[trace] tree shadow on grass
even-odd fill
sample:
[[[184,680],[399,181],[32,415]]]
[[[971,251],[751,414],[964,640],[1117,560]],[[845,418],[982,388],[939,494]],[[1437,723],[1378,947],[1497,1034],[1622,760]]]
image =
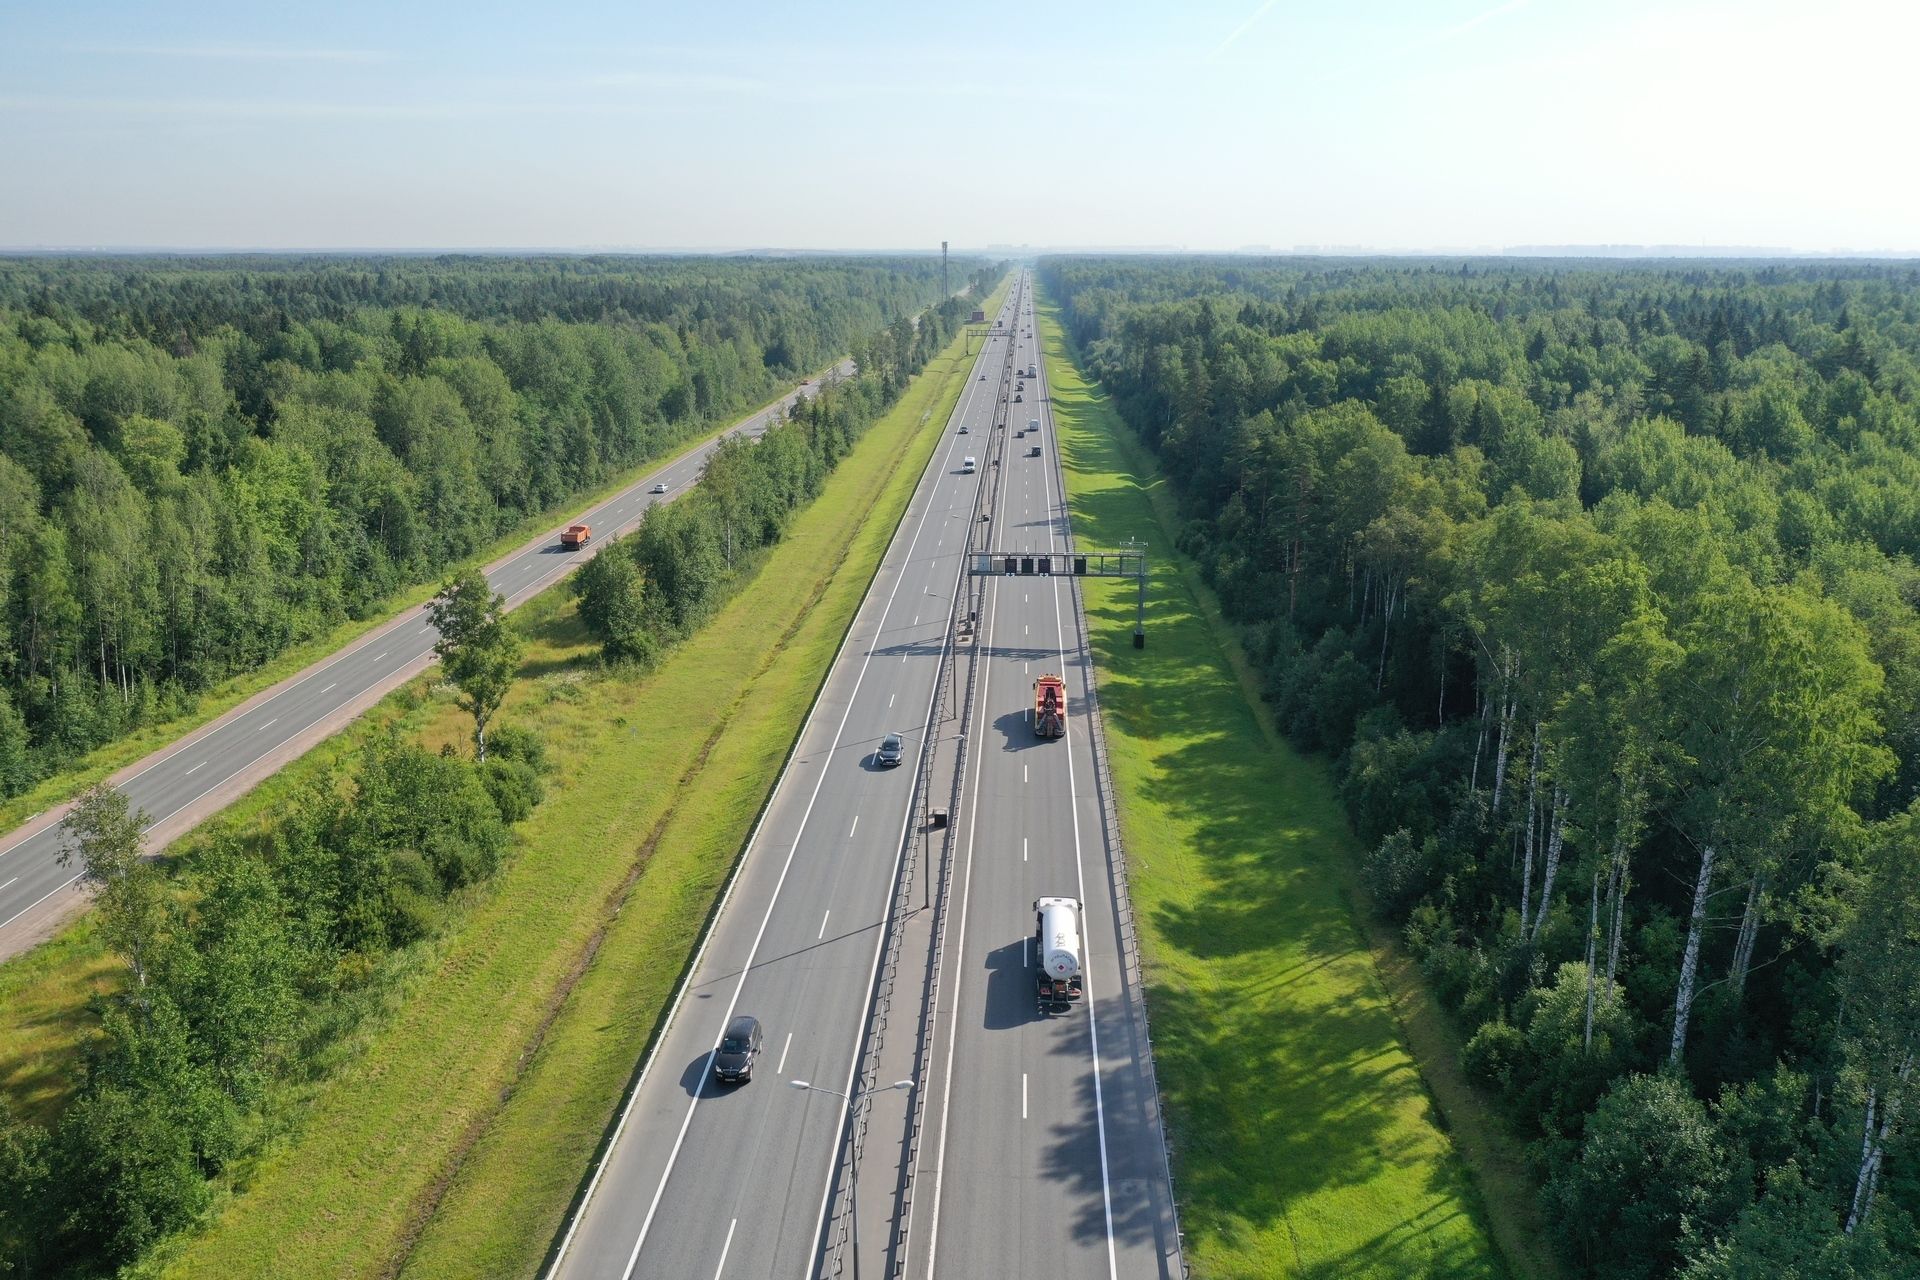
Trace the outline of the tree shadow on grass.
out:
[[[1055,386],[1057,434],[1070,462],[1092,480],[1070,499],[1079,546],[1106,549],[1144,541],[1150,548],[1146,649],[1134,650],[1132,585],[1089,582],[1083,592],[1106,724],[1120,738],[1129,791],[1145,813],[1164,814],[1182,847],[1134,850],[1136,906],[1144,915],[1156,1065],[1177,1157],[1176,1183],[1190,1240],[1217,1262],[1250,1258],[1240,1227],[1279,1235],[1293,1254],[1287,1273],[1316,1277],[1503,1274],[1477,1223],[1467,1182],[1432,1120],[1423,1084],[1406,1053],[1344,887],[1344,864],[1355,852],[1323,770],[1275,749],[1265,738],[1205,618],[1168,557],[1172,547],[1141,490],[1163,483],[1109,434],[1104,394]],[[1154,863],[1178,858],[1177,874],[1157,880]],[[1187,986],[1180,975],[1202,972],[1207,981]],[[1089,1213],[1102,1212],[1096,1183]]]

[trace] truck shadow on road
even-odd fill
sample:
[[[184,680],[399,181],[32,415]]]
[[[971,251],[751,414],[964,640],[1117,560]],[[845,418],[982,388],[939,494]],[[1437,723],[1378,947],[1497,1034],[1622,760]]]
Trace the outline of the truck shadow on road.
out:
[[[1054,740],[1040,738],[1033,730],[1030,711],[1024,708],[997,716],[992,725],[1003,735],[1003,751],[1021,751],[1036,747],[1051,745]]]
[[[1027,939],[1023,936],[988,953],[983,1027],[987,1030],[1006,1030],[1022,1026],[1035,1019],[1034,984],[1027,960]]]

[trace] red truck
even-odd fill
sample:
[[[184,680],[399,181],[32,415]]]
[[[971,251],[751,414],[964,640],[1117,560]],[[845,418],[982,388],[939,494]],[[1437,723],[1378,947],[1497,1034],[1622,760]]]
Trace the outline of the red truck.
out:
[[[1045,674],[1035,680],[1033,685],[1035,694],[1033,722],[1036,735],[1043,738],[1064,737],[1066,711],[1063,679],[1057,675]]]
[[[589,543],[591,536],[590,526],[584,523],[579,523],[568,526],[561,536],[561,544],[564,549],[571,550],[576,550],[585,546]]]

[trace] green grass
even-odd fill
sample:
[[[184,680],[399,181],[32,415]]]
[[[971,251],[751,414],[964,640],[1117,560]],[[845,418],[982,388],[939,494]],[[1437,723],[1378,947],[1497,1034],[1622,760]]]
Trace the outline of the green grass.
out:
[[[1159,1080],[1164,1094],[1189,1262],[1200,1277],[1500,1277],[1509,1273],[1465,1164],[1449,1141],[1412,1057],[1350,889],[1358,853],[1324,764],[1293,751],[1255,709],[1227,631],[1209,606],[1195,566],[1172,551],[1170,498],[1148,455],[1068,357],[1050,310],[1041,321],[1077,541],[1089,549],[1146,541],[1153,551],[1146,650],[1133,650],[1134,584],[1087,579],[1087,610],[1143,952]]]
[[[203,1234],[177,1243],[153,1269],[170,1276],[529,1275],[545,1252],[820,683],[967,372],[958,341],[841,465],[741,595],[647,677],[589,674],[574,662],[585,640],[555,592],[525,611],[531,671],[503,714],[541,730],[561,768],[550,797],[520,829],[521,848],[405,983],[405,990],[314,1100],[306,1119],[237,1176],[235,1193],[223,1216]],[[444,710],[421,731],[429,744],[464,734],[458,714]]]
[[[11,831],[34,816],[67,801],[94,784],[203,727],[251,697],[323,659],[434,595],[443,577],[437,577],[386,598],[365,618],[340,622],[323,633],[292,646],[256,670],[229,678],[196,698],[190,711],[168,720],[146,725],[85,755],[73,765],[43,779],[25,793],[0,802],[0,832]],[[551,510],[527,516],[485,548],[448,570],[485,565],[517,548],[538,531],[552,527],[567,516],[592,507],[732,426],[739,414],[673,447],[668,453],[638,465],[594,491],[570,499]],[[0,1012],[0,1047],[9,1040],[6,1014]],[[769,404],[792,395],[790,387]],[[0,1080],[5,1079],[5,1063],[0,1060]]]
[[[87,1010],[90,995],[115,990],[121,985],[123,966],[100,946],[89,922],[85,920],[0,970],[0,1092],[18,1117],[50,1125],[67,1099],[71,1085],[72,1065],[99,1028]]]

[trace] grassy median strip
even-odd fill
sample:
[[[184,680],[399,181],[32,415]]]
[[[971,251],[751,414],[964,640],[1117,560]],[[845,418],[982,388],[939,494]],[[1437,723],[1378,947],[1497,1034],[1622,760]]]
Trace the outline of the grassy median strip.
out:
[[[545,1252],[755,816],[774,780],[966,375],[958,340],[850,454],[751,581],[715,619],[644,677],[591,674],[571,607],[553,598],[528,606],[529,672],[503,716],[541,730],[561,768],[550,797],[521,828],[521,849],[434,952],[385,1025],[321,1091],[299,1129],[244,1172],[245,1187],[214,1226],[173,1250],[163,1274],[249,1276],[528,1275]],[[429,743],[463,732],[450,709],[424,730]]]
[[[1143,540],[1152,550],[1147,649],[1132,649],[1133,583],[1086,580],[1089,622],[1144,958],[1159,1078],[1166,1101],[1188,1259],[1202,1277],[1494,1277],[1508,1274],[1462,1161],[1440,1126],[1351,900],[1346,871],[1360,856],[1324,766],[1293,751],[1257,713],[1235,670],[1232,638],[1206,606],[1196,567],[1178,554],[1151,490],[1165,483],[1102,393],[1088,384],[1066,353],[1051,312],[1042,317],[1052,399],[1079,546],[1098,549]]]

